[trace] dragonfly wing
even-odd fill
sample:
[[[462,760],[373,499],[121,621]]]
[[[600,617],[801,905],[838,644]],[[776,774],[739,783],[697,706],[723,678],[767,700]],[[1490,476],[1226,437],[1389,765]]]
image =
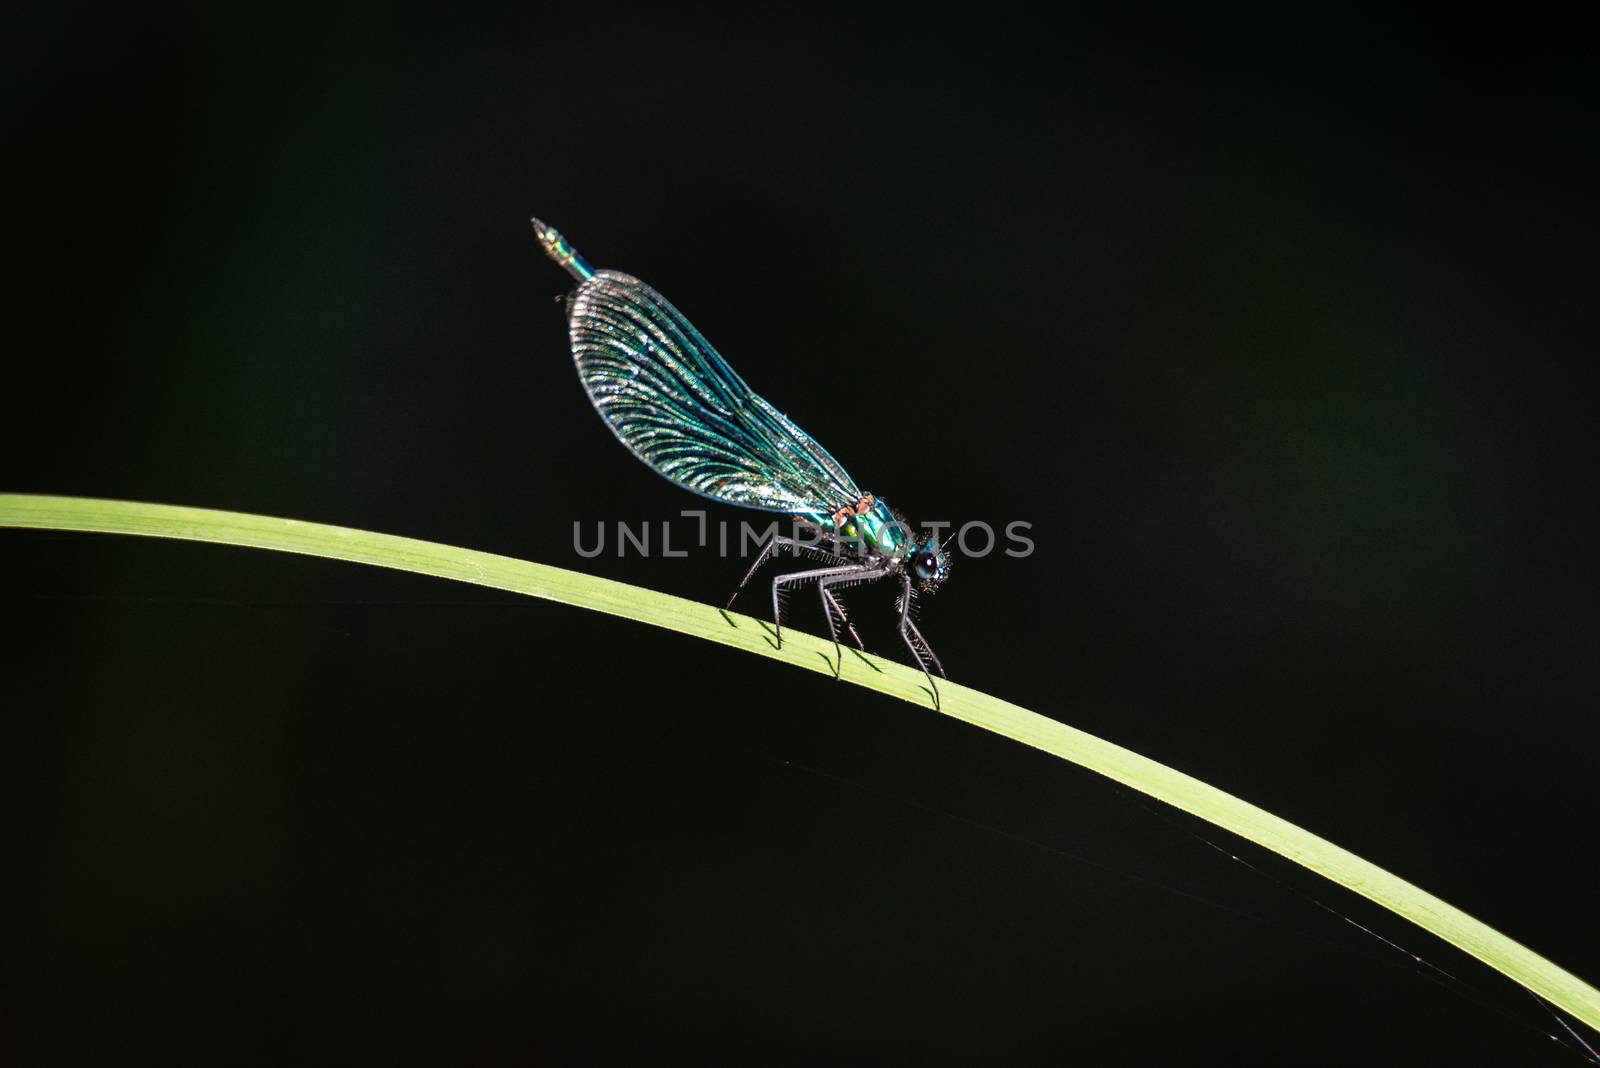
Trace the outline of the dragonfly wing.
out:
[[[652,287],[621,272],[601,271],[581,284],[570,303],[569,335],[580,379],[593,404],[619,440],[655,471],[688,490],[726,503],[776,512],[827,515],[863,496],[849,475],[816,441],[750,389],[688,320]]]

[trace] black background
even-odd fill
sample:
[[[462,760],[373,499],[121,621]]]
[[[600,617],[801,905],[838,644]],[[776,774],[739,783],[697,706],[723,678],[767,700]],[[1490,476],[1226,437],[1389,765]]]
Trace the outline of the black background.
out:
[[[40,7],[6,33],[11,287],[2,487],[239,509],[399,533],[578,568],[709,602],[727,596],[738,562],[575,556],[572,523],[661,521],[699,503],[649,473],[608,436],[574,380],[556,298],[567,284],[527,234],[532,211],[562,228],[592,261],[639,275],[674,300],[751,381],[832,450],[863,485],[919,518],[1034,523],[1035,556],[960,561],[923,621],[953,677],[1149,754],[1279,813],[1428,888],[1593,981],[1600,973],[1592,853],[1600,617],[1595,608],[1595,123],[1583,39],[1571,27],[1336,15],[1274,23],[965,11],[703,19],[573,4],[505,15],[316,9],[251,18]],[[687,639],[563,607],[329,562],[191,544],[13,533],[2,536],[9,639],[4,673],[14,991],[6,1040],[24,1060],[602,1060],[676,1052],[715,1057],[990,1057],[1111,1064],[1580,1064],[1546,1037],[1556,1023],[1514,985],[1366,903],[1198,827],[1269,874],[1255,875],[1100,778],[909,705]],[[1459,977],[1441,981],[1301,895],[1310,894]],[[864,620],[890,611],[887,590],[851,598]]]

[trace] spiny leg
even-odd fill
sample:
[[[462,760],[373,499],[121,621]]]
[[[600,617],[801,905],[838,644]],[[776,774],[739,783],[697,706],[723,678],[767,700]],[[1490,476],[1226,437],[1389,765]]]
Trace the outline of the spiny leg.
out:
[[[910,634],[926,657],[931,660],[934,667],[939,673],[941,677],[948,677],[939,660],[924,637],[920,633],[914,622],[908,617],[906,621],[906,625]]]
[[[934,669],[938,671],[941,677],[948,677],[940,661],[925,638],[920,632],[910,615],[908,607],[903,613],[903,621],[911,643],[915,645],[915,650],[920,656],[932,662]],[[903,596],[906,602],[910,602],[914,596],[908,589]]]
[[[849,620],[842,605],[829,588],[836,585],[854,585],[884,577],[888,571],[881,569],[821,578],[818,582],[818,588],[836,651],[835,678],[842,677],[842,653],[835,618],[837,612],[838,622],[843,624],[859,649],[865,651],[864,644]]]
[[[927,666],[922,650],[926,649],[928,657],[934,660],[937,667],[938,661],[909,618],[909,611],[912,599],[912,590],[910,578],[901,574],[902,594],[900,599],[899,632],[928,681],[933,698],[934,711],[940,710],[940,700],[937,686]],[[917,637],[914,642],[912,634]],[[941,676],[944,671],[940,668]]]
[[[835,620],[844,627],[859,650],[865,652],[864,643],[850,621],[841,602],[831,593],[819,584],[819,588],[830,623],[830,631],[834,638],[836,649],[836,679],[840,676],[842,669],[842,652],[836,631],[834,627]]]
[[[781,547],[792,547],[798,554],[805,551],[822,554],[820,558],[844,559],[836,554],[785,535],[774,532],[768,537],[761,550],[725,606],[725,610],[731,610],[736,598],[763,563]]]
[[[730,610],[739,594],[760,567],[781,543],[785,543],[792,540],[774,532],[766,540],[757,556],[725,606],[726,610]]]
[[[777,647],[781,649],[781,611],[780,596],[785,586],[837,577],[854,576],[860,581],[881,577],[888,572],[883,569],[864,564],[853,563],[843,565],[781,575],[774,579],[772,586],[772,599],[774,615],[774,625]],[[830,616],[830,628],[834,624]]]

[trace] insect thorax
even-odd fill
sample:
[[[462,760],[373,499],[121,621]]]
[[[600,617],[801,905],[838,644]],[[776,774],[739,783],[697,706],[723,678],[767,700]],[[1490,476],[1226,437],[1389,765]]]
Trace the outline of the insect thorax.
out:
[[[818,525],[832,530],[842,539],[859,543],[865,551],[896,560],[904,558],[913,550],[914,536],[907,522],[884,502],[869,495],[852,507],[844,508],[830,517],[817,517],[822,520]]]

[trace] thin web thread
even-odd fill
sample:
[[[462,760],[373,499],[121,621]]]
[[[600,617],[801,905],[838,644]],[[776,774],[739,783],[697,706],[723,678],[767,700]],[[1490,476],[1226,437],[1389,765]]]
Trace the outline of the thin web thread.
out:
[[[936,806],[788,759],[779,759],[787,767],[865,792],[1057,856],[1190,900],[1227,914],[1267,926],[1285,929],[1324,945],[1386,967],[1402,967],[1387,958],[1356,951],[1352,947],[1300,927],[1231,906],[1156,879],[1134,873]],[[1424,978],[1450,994],[1478,1008],[1488,1010],[1509,1023],[1545,1037],[1591,1064],[1600,1064],[1600,1057],[1552,1007],[1533,995],[1553,1018],[1582,1046],[1581,1050],[1562,1037],[1511,1013],[1491,1001],[1470,984],[1422,956],[1362,924],[1310,894],[1275,877],[1154,808],[1142,796],[1116,783],[1142,808],[1265,879],[1301,897],[1426,969],[1406,967],[1405,972]]]
[[[1556,1020],[1585,1050],[1591,1063],[1600,1064],[1600,1055],[1564,1017],[1545,999],[1529,989],[1528,994]]]
[[[1535,999],[1582,1048],[1577,1048],[1560,1036],[1522,1019],[1492,1003],[1476,988],[1459,977],[1329,905],[1312,894],[1288,883],[1255,865],[1154,807],[1142,795],[1120,784],[1114,784],[1143,809],[1254,873],[1308,901],[1393,950],[1403,954],[1433,974],[1413,971],[1478,1007],[1487,1009],[1509,1021],[1544,1035],[1559,1045],[1592,1064],[1600,1065],[1600,1055],[1554,1008],[1532,991],[1518,986]]]

